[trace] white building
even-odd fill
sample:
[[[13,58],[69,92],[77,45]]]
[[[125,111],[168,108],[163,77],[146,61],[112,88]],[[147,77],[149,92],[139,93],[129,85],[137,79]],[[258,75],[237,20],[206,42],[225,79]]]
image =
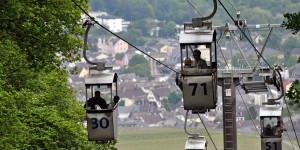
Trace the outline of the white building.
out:
[[[125,30],[126,30],[127,26],[128,26],[129,22],[125,22],[122,18],[110,15],[104,12],[90,12],[90,15],[94,17],[96,21],[98,21],[100,24],[108,26],[109,30],[115,33],[121,32]]]

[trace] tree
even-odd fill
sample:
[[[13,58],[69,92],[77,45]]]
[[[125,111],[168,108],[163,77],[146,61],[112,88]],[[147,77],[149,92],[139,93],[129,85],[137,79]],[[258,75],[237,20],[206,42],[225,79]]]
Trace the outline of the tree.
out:
[[[142,32],[143,36],[150,36],[151,31],[156,28],[156,23],[154,19],[150,18],[146,18],[136,21],[132,22],[129,26],[128,28],[131,29],[138,29]]]
[[[282,50],[286,51],[290,51],[290,53],[292,49],[299,46],[300,42],[294,37],[290,36],[288,39],[283,42],[282,41],[282,45],[281,43]]]
[[[148,64],[148,62],[146,58],[142,55],[135,55],[130,59],[129,64],[130,68],[132,66],[134,66],[138,64]]]
[[[297,34],[299,32],[300,28],[300,12],[296,13],[288,13],[284,14],[284,16],[287,20],[288,21],[283,21],[283,22],[282,26],[289,30],[292,30],[293,34]]]
[[[176,33],[176,28],[175,30],[176,25],[175,22],[171,21],[170,21],[166,23],[164,23],[159,32],[159,35],[163,37],[173,37]]]
[[[293,106],[295,106],[299,108],[300,108],[300,84],[299,80],[295,80],[292,84],[289,90],[287,91],[286,95],[289,99],[289,104]]]
[[[168,96],[168,99],[164,100],[164,107],[167,111],[171,111],[172,107],[178,103],[180,100],[181,102],[182,96],[182,94],[179,94],[175,92],[171,92]]]
[[[80,22],[81,16],[81,10],[76,7],[71,1],[58,0],[46,1],[36,1],[28,0],[24,1],[14,0],[1,0],[2,7],[0,17],[1,22],[0,35],[0,47],[1,51],[0,60],[0,115],[1,119],[0,126],[0,149],[113,149],[113,144],[101,145],[97,145],[87,141],[87,137],[83,121],[85,117],[85,113],[81,103],[76,100],[75,91],[67,84],[68,78],[68,72],[64,70],[64,66],[63,62],[73,62],[80,59],[79,52],[83,45],[80,36],[85,32]],[[87,10],[88,7],[85,1],[78,1],[79,5]]]
[[[140,46],[144,45],[147,41],[147,38],[143,36],[143,32],[142,34],[141,30],[137,29],[128,29],[128,32],[123,32],[118,35],[130,43],[136,46]]]
[[[272,21],[272,17],[273,17],[271,12],[269,10],[263,9],[260,7],[255,7],[253,8],[249,8],[244,11],[243,12],[244,15],[248,16],[247,18],[247,22],[251,23],[252,24],[259,24],[270,23]]]
[[[283,22],[282,26],[289,30],[292,30],[293,32],[293,34],[297,34],[299,32],[300,26],[300,12],[296,13],[288,13],[284,14],[284,17],[288,20]],[[286,95],[289,99],[289,104],[292,105],[297,106],[295,107],[300,108],[300,100],[299,102],[300,94],[300,85],[299,80],[295,80],[292,84],[290,88],[286,94]],[[298,59],[298,64],[300,61],[300,59]]]
[[[141,55],[135,55],[130,59],[128,68],[125,71],[125,73],[135,73],[135,74],[140,76],[142,77],[146,77],[150,78],[151,77],[150,68],[149,64],[146,58],[145,58]]]
[[[119,16],[123,17],[123,18],[131,21],[136,20],[138,20],[146,18],[154,18],[154,12],[153,8],[149,3],[147,0],[131,0],[129,1],[123,2],[125,1],[120,1],[119,5],[122,7],[118,7],[118,8],[115,13],[116,14]]]

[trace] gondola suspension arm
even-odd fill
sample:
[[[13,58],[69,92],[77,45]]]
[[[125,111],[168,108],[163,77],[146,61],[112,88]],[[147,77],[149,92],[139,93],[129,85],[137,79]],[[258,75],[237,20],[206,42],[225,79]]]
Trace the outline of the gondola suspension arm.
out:
[[[90,29],[94,24],[95,23],[91,20],[86,20],[83,25],[83,27],[87,27],[86,28],[84,39],[83,55],[83,56],[87,63],[91,64],[92,65],[96,65],[96,70],[101,71],[108,69],[112,69],[112,67],[106,67],[104,62],[93,62],[88,59],[86,55],[87,45],[88,33]]]

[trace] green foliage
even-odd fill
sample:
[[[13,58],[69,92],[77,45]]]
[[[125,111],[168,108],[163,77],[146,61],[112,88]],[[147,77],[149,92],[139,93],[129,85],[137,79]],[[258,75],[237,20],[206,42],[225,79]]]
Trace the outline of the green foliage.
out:
[[[256,7],[254,8],[249,8],[244,11],[243,12],[244,15],[247,16],[247,22],[248,22],[252,24],[266,24],[272,22],[272,17],[273,17],[271,12],[269,10],[263,9],[260,7]],[[262,19],[263,18],[265,19]]]
[[[110,33],[101,27],[99,26],[94,26],[90,29],[89,34],[89,35],[96,36],[101,36],[110,35]],[[108,26],[104,25],[103,26],[108,29]]]
[[[283,21],[283,22],[282,26],[289,30],[292,30],[293,34],[297,34],[299,32],[300,28],[300,12],[296,13],[288,13],[284,14],[284,16],[287,20],[288,21]]]
[[[130,67],[128,67],[125,71],[125,73],[134,73],[139,76],[142,77],[150,77],[150,68],[148,64],[137,64],[137,65]]]
[[[118,35],[130,43],[136,46],[141,46],[145,44],[148,40],[145,36],[144,38],[142,31],[138,29],[128,29],[128,32],[123,32]]]
[[[141,55],[135,55],[130,59],[128,68],[125,71],[125,73],[134,73],[139,76],[143,77],[147,77],[149,78],[151,77],[150,68],[149,64],[146,58],[145,58]]]
[[[282,50],[286,51],[290,51],[294,48],[298,47],[300,43],[295,37],[290,36],[288,39],[283,42],[282,42],[281,46]]]
[[[268,63],[269,64],[272,66],[276,64],[279,65],[280,65],[284,63],[286,65],[284,66],[288,65],[285,63],[284,62],[284,59],[280,59],[276,56],[270,56],[266,58],[266,60]]]
[[[195,17],[199,17],[199,14],[191,7],[187,1],[177,0],[153,0],[149,1],[143,0],[129,0],[125,1],[119,0],[108,0],[104,1],[92,0],[90,4],[94,11],[106,11],[111,14],[124,18],[130,21],[142,19],[147,18],[154,18],[163,21],[173,21],[178,24],[182,24],[184,22],[191,21],[191,18]],[[295,2],[297,0],[253,0],[251,1],[235,1],[234,4],[238,10],[241,10],[241,15],[246,19],[248,24],[263,23],[275,23],[282,22],[283,18],[281,14],[287,11],[295,12],[299,11],[299,7],[300,5],[299,1]],[[198,0],[200,1],[191,1],[201,13],[205,16],[211,13],[212,9],[212,1]],[[217,14],[213,19],[213,23],[222,23],[226,22],[231,21],[225,11],[219,5]],[[236,12],[229,3],[223,2],[226,8],[231,12]]]
[[[288,13],[284,14],[284,17],[288,20],[283,22],[282,26],[289,30],[292,30],[293,34],[297,34],[299,32],[300,26],[300,12],[296,13]],[[300,85],[299,80],[295,80],[292,84],[286,95],[289,99],[289,105],[291,105],[294,109],[299,108],[300,108],[300,104],[299,100],[300,96]],[[296,39],[289,38],[286,43],[283,44],[284,47],[288,47],[289,48],[295,46],[295,44],[294,40]],[[298,59],[298,64],[300,61],[300,59]]]
[[[168,95],[168,99],[164,100],[164,107],[167,111],[171,111],[172,107],[178,103],[180,100],[181,102],[182,96],[182,94],[179,94],[175,92],[172,92]]]
[[[148,64],[148,62],[146,58],[142,55],[135,55],[130,59],[129,63],[129,67],[130,67],[140,64]]]
[[[131,21],[134,20],[138,20],[146,18],[154,18],[154,10],[147,0],[138,0],[134,1],[130,0],[130,1],[123,2],[125,1],[119,1],[119,3],[113,3],[122,7],[116,7],[116,14],[120,14],[118,16],[124,17],[123,18]]]
[[[168,22],[162,25],[161,29],[160,27],[159,35],[162,37],[173,37],[175,35],[176,31],[175,26],[176,28],[176,26],[175,22],[171,21]]]
[[[289,99],[289,104],[296,107],[300,108],[300,84],[299,80],[295,80],[292,84],[290,88],[286,94],[286,95]]]
[[[96,145],[88,141],[83,121],[85,117],[85,113],[81,103],[76,100],[75,91],[67,84],[68,80],[68,72],[64,71],[63,61],[73,62],[80,59],[79,51],[82,47],[82,40],[80,37],[83,33],[83,29],[80,21],[81,17],[81,10],[76,7],[71,1],[57,0],[48,1],[18,0],[4,0],[0,2],[2,7],[0,17],[1,22],[0,35],[0,48],[1,52],[0,59],[0,115],[1,119],[0,124],[0,149],[107,149],[113,149],[115,142],[107,145]],[[76,2],[85,9],[88,7],[85,1]]]
[[[146,18],[136,21],[134,21],[130,24],[128,28],[131,29],[138,29],[142,32],[143,36],[150,36],[151,31],[156,28],[156,23],[154,19],[150,18]]]

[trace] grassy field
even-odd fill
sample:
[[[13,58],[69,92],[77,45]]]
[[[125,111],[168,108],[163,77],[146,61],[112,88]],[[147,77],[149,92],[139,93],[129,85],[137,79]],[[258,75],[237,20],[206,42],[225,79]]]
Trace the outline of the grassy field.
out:
[[[118,142],[116,146],[119,150],[183,150],[186,142],[187,136],[183,128],[174,128],[170,127],[158,128],[141,128],[133,127],[135,128],[125,127],[119,127],[119,131]],[[260,150],[261,148],[260,137],[256,134],[238,133],[237,137],[238,141],[238,150]],[[211,135],[218,150],[223,150],[223,134],[221,130],[209,130],[210,135]],[[204,129],[189,129],[189,132],[194,133],[199,133],[205,136],[208,143],[208,149],[211,150],[215,149],[209,137],[206,133]],[[283,150],[289,150],[287,145],[283,144]]]

